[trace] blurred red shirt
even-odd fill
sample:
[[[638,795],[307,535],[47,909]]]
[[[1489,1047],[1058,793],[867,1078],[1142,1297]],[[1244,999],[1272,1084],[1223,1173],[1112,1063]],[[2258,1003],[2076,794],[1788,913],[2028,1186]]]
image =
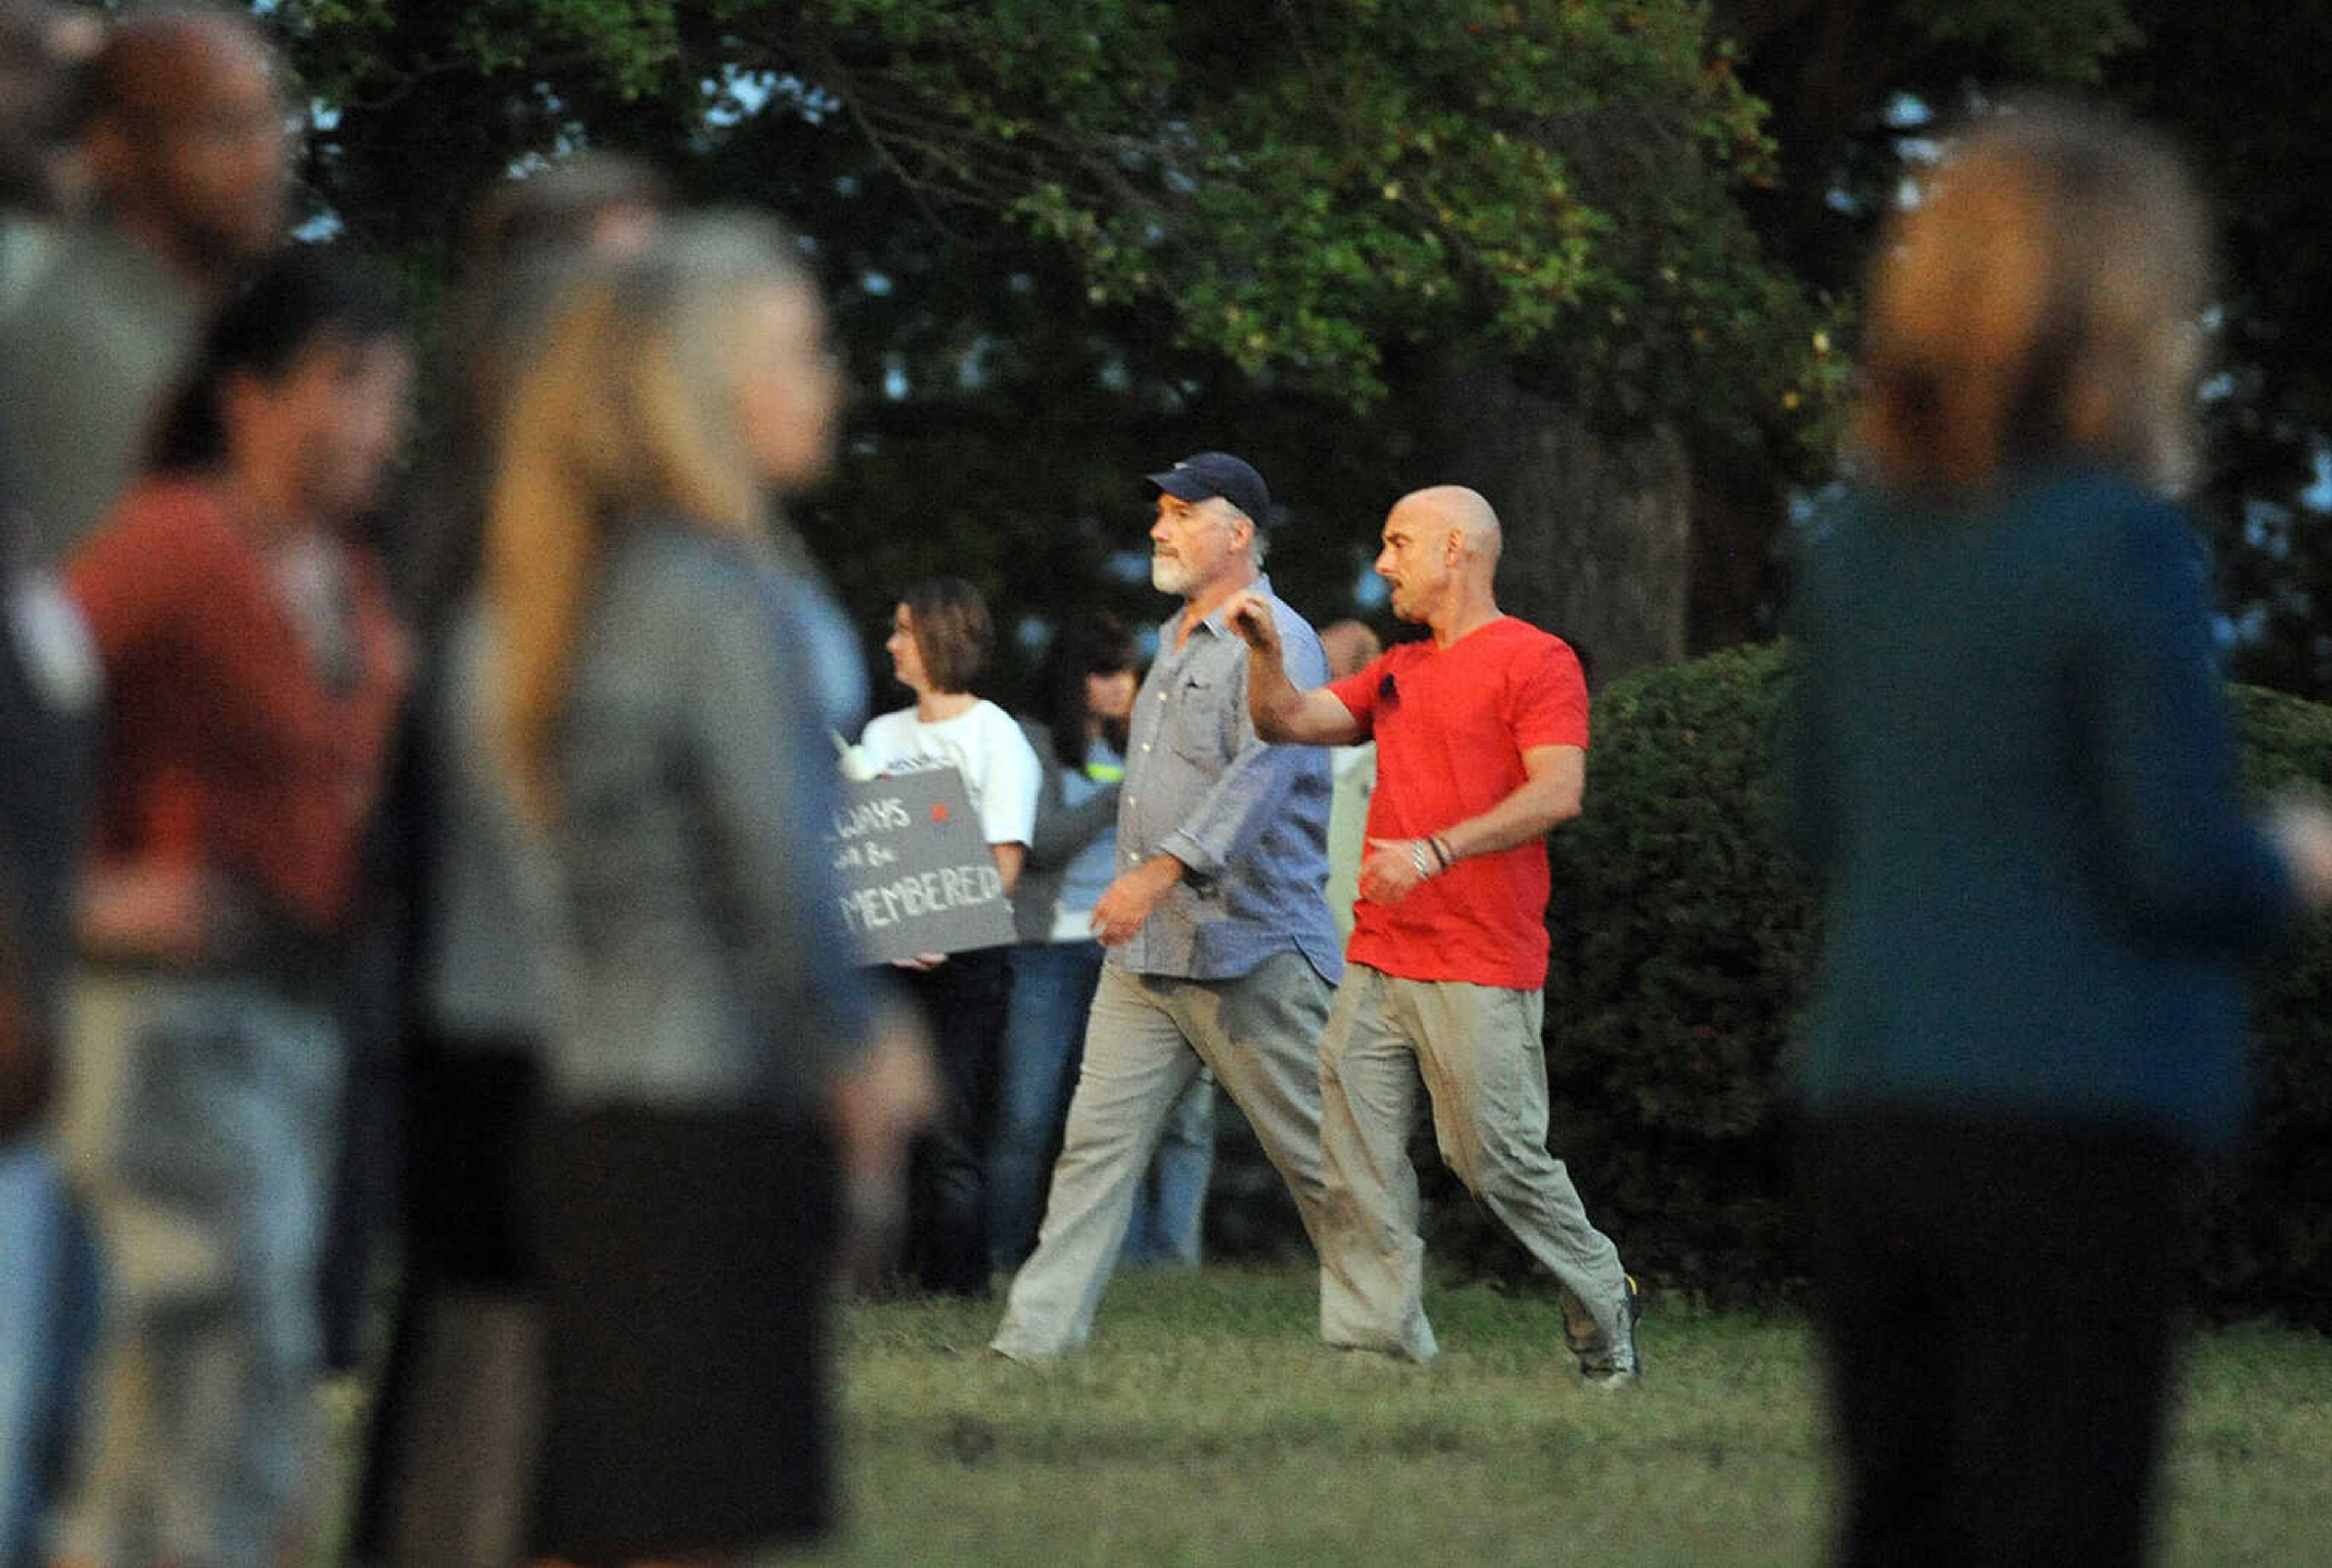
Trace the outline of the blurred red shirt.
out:
[[[344,930],[354,903],[360,838],[380,789],[390,729],[406,681],[406,652],[375,559],[360,547],[347,545],[340,590],[349,637],[344,668],[328,673],[299,626],[266,553],[241,526],[218,485],[201,477],[163,476],[141,482],[70,561],[66,580],[97,641],[107,683],[98,850],[104,857],[165,862],[225,875],[304,928],[321,934]]]

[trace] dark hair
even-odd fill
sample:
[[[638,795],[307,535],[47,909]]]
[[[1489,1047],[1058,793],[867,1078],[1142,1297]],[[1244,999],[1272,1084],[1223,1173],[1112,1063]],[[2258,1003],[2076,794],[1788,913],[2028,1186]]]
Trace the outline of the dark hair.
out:
[[[1088,675],[1133,671],[1138,661],[1133,631],[1122,618],[1105,610],[1085,610],[1071,616],[1056,633],[1046,664],[1037,716],[1050,730],[1056,757],[1062,767],[1080,771],[1087,760],[1089,709],[1086,684]],[[1123,737],[1116,742],[1123,751]]]
[[[208,467],[225,456],[225,435],[221,412],[221,396],[228,379],[240,374],[278,380],[320,339],[333,338],[358,344],[403,333],[404,324],[386,289],[369,269],[334,246],[301,245],[282,251],[237,288],[213,320],[193,368],[166,404],[150,448],[148,467],[158,472]]]
[[[912,617],[912,631],[928,679],[936,692],[965,693],[985,670],[992,641],[992,625],[980,591],[965,580],[951,578],[934,578],[915,584],[902,598]]]

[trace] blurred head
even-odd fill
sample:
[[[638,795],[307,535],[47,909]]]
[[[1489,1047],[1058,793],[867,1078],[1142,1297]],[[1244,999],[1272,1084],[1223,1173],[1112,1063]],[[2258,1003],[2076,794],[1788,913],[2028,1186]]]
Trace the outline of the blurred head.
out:
[[[823,306],[786,230],[762,216],[730,211],[675,219],[633,253],[585,266],[559,293],[536,350],[515,372],[500,424],[489,507],[485,582],[503,642],[515,762],[529,808],[545,819],[551,808],[544,768],[550,720],[563,696],[582,606],[609,524],[652,517],[741,537],[763,535],[773,523],[765,496],[814,483],[830,466],[841,397],[839,376],[825,347]]]
[[[488,418],[506,397],[511,363],[533,346],[545,315],[578,269],[631,255],[645,248],[670,212],[670,188],[655,167],[622,154],[585,150],[498,183],[476,204],[470,216],[463,269],[463,294],[456,310],[466,392],[479,416]]]
[[[69,67],[93,49],[100,36],[88,12],[69,12],[47,0],[0,0],[0,207],[47,208],[55,199],[55,177],[65,139],[66,79]]]
[[[1326,658],[1330,679],[1340,679],[1358,673],[1382,654],[1381,641],[1371,628],[1357,619],[1342,619],[1321,629],[1319,634]]]
[[[352,521],[373,504],[403,438],[414,362],[404,326],[385,288],[361,263],[328,247],[302,247],[288,249],[241,285],[213,319],[193,371],[167,409],[150,465],[166,470],[215,469],[232,473],[262,494],[289,505],[298,521],[339,526]]]
[[[540,348],[516,376],[502,419],[501,489],[550,486],[578,498],[587,512],[666,513],[715,531],[749,533],[764,526],[763,491],[808,485],[830,464],[840,382],[825,348],[823,308],[785,230],[761,216],[729,212],[678,219],[636,251],[579,268],[551,307]]]
[[[492,445],[515,369],[539,349],[548,318],[577,275],[642,251],[670,216],[671,192],[660,171],[643,160],[615,153],[585,149],[501,179],[473,203],[466,222],[459,288],[437,330],[442,353],[434,376],[429,482],[411,516],[403,562],[406,589],[426,626],[474,585],[482,559],[483,522],[480,492],[492,467]]]
[[[494,274],[540,253],[579,252],[610,258],[641,250],[672,207],[670,184],[652,164],[622,153],[593,149],[572,153],[529,172],[503,179],[477,205],[470,218],[465,269],[473,278]]]
[[[2203,204],[2177,158],[2159,139],[2102,110],[2031,100],[1989,114],[1948,145],[1915,205],[1894,214],[1881,237],[1867,292],[1862,401],[1853,427],[1856,443],[1883,483],[1920,488],[1965,488],[2050,456],[2074,454],[2106,463],[2168,491],[2190,481],[2196,458],[2193,397],[2210,272]]]
[[[280,241],[285,222],[292,123],[271,53],[247,15],[186,5],[132,13],[114,28],[92,62],[85,118],[88,165],[100,202],[139,237],[162,247],[174,263],[208,274],[228,275],[268,254]]]
[[[919,694],[966,693],[984,671],[992,643],[992,626],[985,601],[976,588],[960,578],[929,578],[911,588],[894,609],[892,632],[884,645],[892,656],[895,678]]]

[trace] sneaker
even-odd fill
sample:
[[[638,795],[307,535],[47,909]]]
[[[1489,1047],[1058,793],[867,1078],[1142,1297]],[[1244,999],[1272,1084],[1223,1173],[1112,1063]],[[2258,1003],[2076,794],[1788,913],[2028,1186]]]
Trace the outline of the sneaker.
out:
[[[1566,1305],[1566,1338],[1580,1359],[1581,1378],[1586,1386],[1599,1390],[1612,1390],[1639,1382],[1641,1373],[1635,1330],[1644,1312],[1639,1286],[1632,1276],[1625,1276],[1626,1310],[1621,1336],[1616,1343],[1599,1347],[1591,1338],[1582,1351],[1578,1338],[1573,1337],[1572,1324]]]

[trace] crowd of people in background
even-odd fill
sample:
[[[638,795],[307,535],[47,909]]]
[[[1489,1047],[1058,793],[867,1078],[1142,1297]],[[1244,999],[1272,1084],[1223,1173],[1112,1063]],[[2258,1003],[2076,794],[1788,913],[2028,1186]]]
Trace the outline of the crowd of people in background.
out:
[[[990,1349],[1021,1364],[1075,1353],[1120,1265],[1197,1265],[1221,1091],[1280,1175],[1320,1262],[1320,1338],[1354,1354],[1431,1359],[1413,1125],[1555,1282],[1567,1353],[1590,1389],[1637,1382],[1641,1292],[1548,1143],[1546,837],[1585,806],[1589,701],[1574,650],[1497,607],[1498,516],[1460,484],[1405,494],[1383,520],[1375,569],[1416,637],[1387,648],[1359,621],[1315,631],[1264,572],[1279,508],[1253,464],[1209,450],[1146,475],[1152,584],[1173,604],[1154,645],[1097,607],[1064,619],[1025,717],[981,695],[996,625],[980,588],[945,576],[902,586],[883,646],[908,704],[871,716],[862,644],[783,510],[835,465],[844,390],[801,244],[765,215],[681,209],[655,170],[609,155],[572,156],[483,198],[443,329],[406,320],[373,263],[286,234],[294,116],[258,24],[220,9],[141,10],[109,25],[0,1],[0,1568],[251,1568],[299,1562],[320,1523],[318,1380],[358,1359],[378,1258],[397,1282],[354,1507],[353,1556],[378,1564],[708,1563],[832,1528],[832,1283],[980,1299],[1009,1276]],[[2240,809],[2192,544],[2163,493],[2190,468],[2193,326],[2206,301],[2200,210],[2168,153],[2083,111],[2031,104],[1974,132],[1891,230],[1872,282],[1856,497],[1809,559],[1792,746],[1798,836],[1826,883],[1828,942],[1798,1080],[1821,1324],[1847,1457],[1845,1560],[2136,1562],[2142,1556],[2172,1307],[2159,1256],[2184,1161],[2231,1139],[2241,1104],[2237,960],[2332,897],[2332,814],[2299,804],[2262,828]],[[955,772],[1012,907],[1013,942],[869,965],[845,926],[829,852],[838,744],[863,770]]]

